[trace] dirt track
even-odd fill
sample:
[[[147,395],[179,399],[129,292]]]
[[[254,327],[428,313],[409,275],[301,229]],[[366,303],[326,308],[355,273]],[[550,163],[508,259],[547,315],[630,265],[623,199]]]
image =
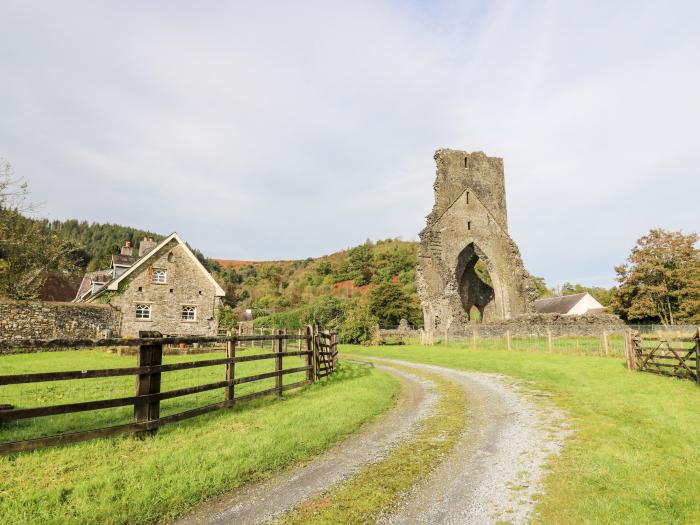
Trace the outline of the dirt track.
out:
[[[467,429],[450,455],[421,483],[402,499],[397,508],[388,510],[380,522],[387,524],[462,524],[527,523],[534,508],[533,497],[541,491],[542,468],[548,456],[557,453],[568,431],[561,427],[562,414],[551,407],[541,395],[516,386],[505,377],[492,374],[451,370],[435,366],[388,360],[374,360],[379,366],[400,378],[404,387],[404,394],[398,406],[383,418],[306,465],[280,474],[263,483],[247,486],[231,495],[205,505],[178,524],[252,524],[263,523],[291,509],[308,498],[326,490],[357,472],[360,468],[386,457],[395,445],[410,436],[417,423],[429,415],[437,394],[432,383],[393,367],[399,365],[435,374],[461,385],[469,397],[469,409],[465,415]]]

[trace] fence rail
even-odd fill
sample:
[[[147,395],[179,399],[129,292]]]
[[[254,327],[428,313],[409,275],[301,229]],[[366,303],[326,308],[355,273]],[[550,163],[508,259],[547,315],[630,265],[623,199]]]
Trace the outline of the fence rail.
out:
[[[127,376],[136,376],[135,395],[61,404],[51,403],[36,407],[17,407],[0,403],[0,430],[9,423],[27,419],[85,412],[133,405],[133,423],[72,432],[63,432],[49,436],[0,443],[0,454],[31,450],[128,432],[133,432],[140,436],[151,434],[164,425],[231,406],[246,400],[273,394],[281,395],[284,391],[305,386],[333,373],[337,364],[337,334],[308,326],[301,334],[287,334],[280,330],[270,335],[198,337],[164,337],[154,332],[142,332],[137,339],[21,340],[0,341],[0,348],[24,347],[52,349],[66,347],[91,348],[113,346],[138,346],[137,366],[131,367],[0,375],[0,387],[6,386],[59,381],[77,381]],[[205,343],[226,343],[226,358],[163,364],[163,345]],[[172,372],[223,366],[222,380],[167,390],[161,390],[162,375]],[[160,401],[218,389],[224,389],[223,400],[166,416],[160,416]],[[274,366],[273,371],[244,376],[237,376],[236,364],[272,359]],[[254,355],[236,356],[236,349],[241,342],[271,342],[273,352]],[[249,394],[236,396],[236,386],[260,381],[274,378],[274,387]],[[302,358],[304,365],[284,368],[284,357]],[[284,376],[305,373],[304,380],[284,384]],[[299,351],[286,351],[285,347],[289,340],[299,341]]]

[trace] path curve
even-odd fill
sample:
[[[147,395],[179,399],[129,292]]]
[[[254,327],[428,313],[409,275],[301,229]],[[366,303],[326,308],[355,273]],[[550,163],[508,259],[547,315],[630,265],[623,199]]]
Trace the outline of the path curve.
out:
[[[461,385],[469,399],[466,429],[453,450],[425,480],[414,487],[380,523],[388,525],[407,524],[477,525],[503,523],[528,523],[533,513],[536,496],[542,492],[543,466],[552,455],[558,454],[565,439],[570,432],[563,414],[546,399],[549,395],[525,387],[502,375],[479,372],[453,370],[436,366],[392,360],[377,360],[438,374]]]
[[[308,498],[330,489],[335,484],[349,478],[362,467],[385,458],[397,444],[410,437],[419,422],[429,416],[438,394],[433,383],[406,372],[410,368],[438,375],[459,385],[468,396],[466,428],[453,449],[441,463],[379,520],[384,525],[412,524],[475,525],[503,523],[527,523],[532,516],[536,497],[542,490],[543,467],[550,455],[557,454],[570,431],[564,422],[564,415],[547,400],[548,395],[527,388],[507,376],[480,372],[454,370],[431,365],[377,358],[367,359],[397,377],[403,382],[404,394],[398,406],[384,417],[302,467],[283,472],[262,483],[248,485],[227,496],[206,504],[177,524],[225,524],[250,525],[263,523],[293,508]]]
[[[402,392],[397,406],[380,419],[364,427],[361,431],[302,466],[284,471],[263,482],[246,485],[230,494],[203,504],[193,513],[175,522],[179,525],[221,525],[225,524],[252,525],[266,522],[279,515],[290,510],[303,501],[350,477],[366,465],[378,462],[389,454],[395,446],[410,436],[417,424],[428,416],[438,396],[432,382],[394,368],[382,365],[377,366],[397,377],[402,382]]]

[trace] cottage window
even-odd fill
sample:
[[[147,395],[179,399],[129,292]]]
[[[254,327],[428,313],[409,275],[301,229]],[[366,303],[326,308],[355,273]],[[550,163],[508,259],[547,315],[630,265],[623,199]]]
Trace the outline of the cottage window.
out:
[[[194,306],[183,306],[181,312],[181,320],[192,321],[196,320],[196,307]]]
[[[136,304],[136,319],[147,320],[151,320],[151,305],[147,304]]]
[[[158,284],[162,284],[166,283],[166,270],[162,269],[153,269],[152,276],[152,283]]]

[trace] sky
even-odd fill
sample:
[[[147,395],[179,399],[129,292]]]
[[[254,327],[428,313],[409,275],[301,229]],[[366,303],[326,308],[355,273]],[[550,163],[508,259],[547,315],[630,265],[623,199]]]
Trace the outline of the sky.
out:
[[[175,231],[209,257],[252,260],[311,258],[373,240],[391,238],[416,239],[433,204],[434,150],[445,147],[504,157],[510,233],[519,246],[528,271],[554,285],[567,281],[609,287],[636,240],[652,228],[698,232],[700,223],[700,2],[483,1],[479,2],[290,1],[286,2],[64,1],[0,0],[0,155],[28,182],[41,217],[118,223],[167,234]]]

